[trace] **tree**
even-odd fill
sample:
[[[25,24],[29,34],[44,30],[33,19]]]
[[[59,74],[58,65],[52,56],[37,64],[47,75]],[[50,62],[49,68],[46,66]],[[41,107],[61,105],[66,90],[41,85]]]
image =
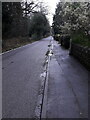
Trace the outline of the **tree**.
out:
[[[50,27],[47,18],[46,20],[47,9],[46,7],[42,2],[38,1],[35,2],[35,0],[30,0],[28,3],[27,1],[27,0],[26,1],[18,2],[3,2],[2,5],[2,29],[3,27],[2,31],[3,43],[4,49],[6,45],[7,46],[8,41],[6,40],[9,38],[26,37],[38,36],[38,38],[42,36],[44,36],[50,31]],[[19,41],[12,41],[10,42],[15,43],[17,44],[24,41],[21,40]],[[35,26],[33,24],[33,18],[35,22],[35,25],[36,23],[35,29],[31,26]],[[31,39],[28,39],[25,41],[29,40]],[[41,24],[40,26],[38,25]],[[32,28],[34,29],[31,29]],[[30,33],[30,36],[29,35]]]
[[[6,3],[2,3],[2,27],[3,37],[6,37],[11,36],[16,33],[17,34],[19,34],[19,27],[20,29],[19,25],[21,24],[22,13],[22,10],[21,3],[17,2],[4,2]]]
[[[22,1],[22,5],[23,13],[25,16],[25,17],[29,16],[33,13],[40,12],[43,14],[47,15],[48,13],[48,8],[45,4],[45,3],[39,1],[39,0],[36,1],[34,0],[29,1],[25,0],[27,1]]]
[[[13,37],[24,36],[28,36],[29,34],[29,29],[30,21],[34,13],[41,12],[42,14],[46,14],[47,9],[43,3],[38,1],[35,2],[35,0],[34,1],[32,0],[30,0],[28,3],[27,0],[26,1],[18,2],[6,2],[2,3],[2,20],[3,26],[2,24],[3,31],[2,29],[3,33],[3,37],[5,38],[6,37]]]
[[[62,15],[63,17],[63,12],[62,3],[59,2],[57,5],[56,12],[55,10],[55,15],[53,17],[53,26],[54,34],[59,34],[61,31],[60,25],[63,25],[63,21],[64,23],[63,19]]]
[[[38,38],[39,40],[42,36],[43,37],[49,33],[50,33],[50,26],[48,21],[45,15],[40,12],[36,12],[38,13],[35,13],[31,19],[30,26],[30,27],[29,31],[30,30],[29,32],[31,37],[34,36]]]
[[[53,26],[55,34],[58,33],[56,34],[60,33],[59,34],[63,33],[61,34],[66,34],[66,33],[70,34],[72,38],[75,37],[75,40],[79,35],[79,39],[85,39],[87,42],[86,38],[87,39],[89,40],[90,36],[90,31],[89,33],[90,27],[90,3],[88,2],[64,2],[66,3],[59,2],[57,6],[55,14],[53,18],[54,19]]]

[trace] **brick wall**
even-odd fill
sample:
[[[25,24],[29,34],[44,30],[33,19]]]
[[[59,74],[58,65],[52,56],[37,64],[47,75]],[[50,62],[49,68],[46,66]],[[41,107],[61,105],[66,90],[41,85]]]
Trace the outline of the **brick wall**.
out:
[[[72,55],[78,59],[89,71],[90,69],[90,48],[81,46],[77,44],[71,43],[70,54],[71,55]]]

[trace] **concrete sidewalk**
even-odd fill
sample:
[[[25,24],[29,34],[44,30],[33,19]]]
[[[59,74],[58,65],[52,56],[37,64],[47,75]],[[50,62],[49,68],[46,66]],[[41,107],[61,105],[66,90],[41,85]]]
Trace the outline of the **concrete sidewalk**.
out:
[[[63,49],[56,41],[53,41],[54,48],[53,51],[54,53],[50,62],[49,71],[48,85],[47,100],[46,114],[46,118],[88,118],[88,71],[75,59],[68,54],[68,50]]]

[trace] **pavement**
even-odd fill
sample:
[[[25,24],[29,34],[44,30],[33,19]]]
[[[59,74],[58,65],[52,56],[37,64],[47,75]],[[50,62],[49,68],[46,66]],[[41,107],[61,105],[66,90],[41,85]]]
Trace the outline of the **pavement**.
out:
[[[53,47],[54,45],[53,51],[53,55],[49,64],[49,68],[48,83],[47,98],[47,102],[43,107],[44,110],[45,108],[42,118],[88,118],[88,72],[76,59],[69,55],[69,51],[61,47],[57,42],[53,40]]]

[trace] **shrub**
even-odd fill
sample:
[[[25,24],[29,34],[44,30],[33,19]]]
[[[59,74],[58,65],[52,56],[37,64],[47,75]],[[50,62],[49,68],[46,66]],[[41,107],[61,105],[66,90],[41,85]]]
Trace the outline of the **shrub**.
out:
[[[60,40],[61,46],[63,46],[68,49],[70,46],[70,35],[66,34],[67,35],[61,35],[61,42]]]
[[[84,35],[86,34],[80,33],[78,34],[73,34],[72,37],[72,42],[77,44],[81,44],[79,45],[90,47],[90,39],[89,41],[88,36]]]

